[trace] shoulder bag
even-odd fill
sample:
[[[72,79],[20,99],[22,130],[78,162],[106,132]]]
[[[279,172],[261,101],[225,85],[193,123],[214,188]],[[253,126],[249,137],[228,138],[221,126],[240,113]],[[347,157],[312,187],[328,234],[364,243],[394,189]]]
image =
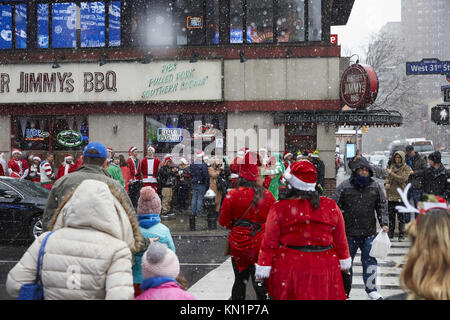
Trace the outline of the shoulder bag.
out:
[[[43,300],[44,296],[43,287],[40,276],[40,272],[42,261],[45,251],[45,246],[49,237],[53,232],[53,231],[46,235],[41,244],[38,257],[37,265],[36,278],[34,283],[26,284],[22,285],[19,293],[18,300]]]

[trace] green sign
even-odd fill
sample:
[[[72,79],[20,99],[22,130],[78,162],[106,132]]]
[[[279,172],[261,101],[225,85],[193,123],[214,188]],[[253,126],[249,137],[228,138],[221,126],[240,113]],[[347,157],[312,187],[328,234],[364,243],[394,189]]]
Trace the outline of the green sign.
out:
[[[57,135],[57,139],[56,139],[59,144],[66,147],[76,147],[82,144],[83,139],[82,138],[82,134],[79,132],[72,130],[66,130],[59,132]]]

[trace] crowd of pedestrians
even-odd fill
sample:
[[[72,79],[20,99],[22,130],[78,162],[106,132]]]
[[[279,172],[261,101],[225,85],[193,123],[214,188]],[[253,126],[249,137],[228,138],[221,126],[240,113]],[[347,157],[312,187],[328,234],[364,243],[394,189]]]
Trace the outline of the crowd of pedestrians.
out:
[[[295,161],[292,153],[269,155],[265,149],[256,152],[243,148],[228,166],[227,158],[212,157],[208,162],[202,150],[197,151],[191,164],[182,157],[177,164],[169,153],[159,161],[152,146],[148,148],[144,159],[139,160],[137,147],[130,147],[128,161],[98,142],[90,142],[77,162],[68,154],[56,175],[52,170],[53,156],[50,152],[43,161],[38,157],[32,157],[30,166],[21,156],[21,150],[15,150],[6,171],[17,179],[37,178],[50,192],[42,219],[44,233],[36,239],[13,269],[9,272],[6,287],[10,296],[17,297],[23,285],[33,282],[38,267],[37,259],[41,246],[45,245],[46,258],[40,267],[45,299],[196,299],[187,292],[170,230],[160,221],[174,214],[173,202],[181,209],[188,208],[187,195],[191,192],[190,230],[196,230],[195,218],[203,212],[203,199],[208,189],[215,194],[215,212],[220,224],[230,231],[227,240],[235,277],[231,294],[233,300],[245,299],[247,282],[251,279],[258,299],[275,299],[344,300],[349,297],[353,274],[353,260],[360,249],[364,283],[368,298],[374,300],[383,299],[376,286],[377,259],[369,255],[379,225],[392,239],[396,217],[399,222],[399,239],[409,236],[412,244],[409,261],[402,273],[401,282],[408,294],[407,298],[440,299],[449,297],[449,277],[441,270],[439,256],[449,256],[445,249],[430,249],[427,244],[448,240],[448,172],[442,169],[438,151],[429,156],[429,166],[424,168],[419,154],[408,148],[406,155],[400,151],[395,153],[383,187],[373,179],[373,168],[364,157],[358,156],[350,162],[351,176],[340,184],[331,198],[323,196],[325,167],[317,151],[299,153]],[[406,187],[410,182],[418,196],[414,207],[424,205],[423,198],[432,193],[439,203],[438,208],[415,210],[417,218],[408,223],[399,205],[406,200],[400,191]],[[415,265],[416,260],[425,265],[428,259],[436,262],[437,268]],[[414,275],[421,267],[427,281]],[[437,274],[442,283],[433,283]]]

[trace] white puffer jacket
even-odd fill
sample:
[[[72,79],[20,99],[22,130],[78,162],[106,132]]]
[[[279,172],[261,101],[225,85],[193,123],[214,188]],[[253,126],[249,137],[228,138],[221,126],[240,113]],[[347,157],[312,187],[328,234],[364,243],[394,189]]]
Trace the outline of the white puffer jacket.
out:
[[[50,222],[54,232],[48,239],[42,266],[42,282],[44,286],[44,299],[64,300],[69,299],[83,300],[90,299],[133,299],[134,295],[132,272],[132,252],[136,252],[136,247],[140,241],[137,227],[124,208],[105,183],[94,180],[84,180],[72,194],[68,196],[55,213],[54,219]],[[22,284],[34,282],[36,272],[38,251],[46,233],[37,238],[13,269],[8,274],[6,286],[8,293],[13,297],[17,297]]]

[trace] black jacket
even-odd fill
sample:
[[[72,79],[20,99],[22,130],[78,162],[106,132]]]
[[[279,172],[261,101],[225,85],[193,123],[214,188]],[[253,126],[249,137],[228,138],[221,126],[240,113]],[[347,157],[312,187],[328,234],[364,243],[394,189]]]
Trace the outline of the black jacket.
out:
[[[173,168],[166,165],[159,167],[157,181],[160,189],[165,188],[173,187],[174,185],[174,179],[176,178],[175,174],[172,169],[174,169]]]
[[[411,158],[407,156],[406,159],[406,163],[411,167],[414,172],[414,173],[409,176],[408,182],[411,183],[413,189],[421,189],[423,188],[424,178],[425,172],[427,168],[427,165],[426,160],[419,154],[417,152],[415,156],[412,160]]]
[[[450,193],[450,182],[447,180],[450,179],[450,175],[449,171],[445,169],[445,167],[441,164],[440,168],[436,169],[432,167],[426,169],[424,177],[424,181],[423,192],[429,194],[437,195],[442,197],[449,201]]]
[[[323,161],[319,159],[316,159],[312,161],[316,169],[317,173],[317,184],[320,184],[323,188],[324,184],[325,168],[324,162]]]
[[[339,185],[334,193],[333,198],[340,208],[344,218],[346,232],[347,236],[360,237],[368,237],[376,234],[376,216],[378,219],[380,226],[388,225],[388,221],[387,204],[384,192],[379,183],[372,179],[368,186],[362,189],[357,188],[351,181],[353,177],[346,180]]]
[[[206,163],[202,162],[201,164],[193,163],[190,166],[190,173],[191,181],[192,185],[205,185],[207,190],[209,187],[210,177]]]

